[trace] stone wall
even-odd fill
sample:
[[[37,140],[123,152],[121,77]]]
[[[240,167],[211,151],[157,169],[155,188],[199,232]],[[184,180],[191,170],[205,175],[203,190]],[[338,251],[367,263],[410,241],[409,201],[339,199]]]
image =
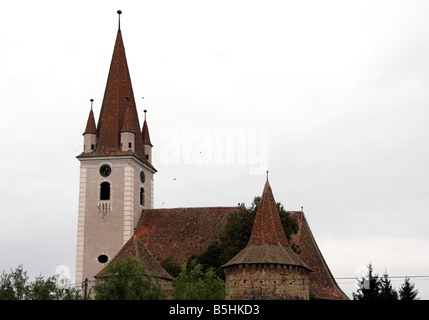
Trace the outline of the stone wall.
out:
[[[226,278],[227,299],[234,300],[309,300],[309,295],[308,270],[299,266],[264,264],[254,264],[244,265],[243,264],[230,266],[224,269]]]

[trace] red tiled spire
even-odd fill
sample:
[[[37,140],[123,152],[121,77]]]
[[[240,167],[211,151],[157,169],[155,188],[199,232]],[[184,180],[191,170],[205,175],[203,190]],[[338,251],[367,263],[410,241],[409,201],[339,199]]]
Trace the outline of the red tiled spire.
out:
[[[285,246],[289,246],[289,244],[281,222],[277,207],[270,184],[267,179],[258,208],[254,222],[249,242],[252,245],[274,245],[281,244]]]
[[[145,114],[145,118],[143,126],[142,133],[143,144],[145,145],[149,145],[153,147],[153,145],[151,143],[148,127],[146,119],[146,110],[144,110]]]
[[[120,133],[125,128],[129,131],[136,133],[135,138],[135,147],[134,156],[153,169],[156,170],[147,160],[145,154],[143,141],[143,137],[141,133],[137,110],[129,71],[121,31],[119,28],[117,34],[105,91],[98,122],[97,131],[98,138],[95,150],[89,154],[82,154],[78,157],[90,157],[124,155],[120,145]],[[125,115],[128,111],[129,115]]]
[[[125,116],[125,112],[129,105],[132,121],[131,126],[134,132],[140,132],[140,128],[135,103],[133,91],[124,48],[121,31],[118,30],[108,78],[98,124],[98,141],[96,150],[94,151],[94,155],[113,155],[120,150],[120,134]],[[144,159],[143,139],[136,139],[136,155]],[[129,96],[129,101],[126,100]]]
[[[91,108],[88,119],[87,123],[86,128],[83,134],[97,134],[95,120],[92,108]]]

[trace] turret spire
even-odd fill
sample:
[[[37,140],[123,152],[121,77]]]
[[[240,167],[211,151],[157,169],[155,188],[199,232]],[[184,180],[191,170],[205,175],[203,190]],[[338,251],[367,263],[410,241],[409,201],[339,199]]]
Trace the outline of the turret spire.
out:
[[[151,142],[149,132],[147,123],[146,118],[147,110],[144,110],[144,121],[143,125],[142,134],[143,144],[146,145],[153,146]]]
[[[93,99],[90,99],[91,105],[91,107],[89,115],[87,122],[86,128],[83,134],[92,134],[96,135],[97,134],[95,120],[93,112]]]

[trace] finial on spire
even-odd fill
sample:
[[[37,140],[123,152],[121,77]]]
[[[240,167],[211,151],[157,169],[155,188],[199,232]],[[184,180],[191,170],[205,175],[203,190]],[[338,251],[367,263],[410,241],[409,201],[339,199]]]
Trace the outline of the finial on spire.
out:
[[[93,108],[93,103],[94,99],[90,99],[91,105],[91,111]]]
[[[144,110],[144,119],[146,122],[146,116],[147,110]]]
[[[267,182],[268,180],[268,175],[269,171],[267,169],[266,173],[267,177]]]
[[[122,11],[120,10],[117,11],[118,17],[118,30],[120,30],[120,16],[122,13]]]

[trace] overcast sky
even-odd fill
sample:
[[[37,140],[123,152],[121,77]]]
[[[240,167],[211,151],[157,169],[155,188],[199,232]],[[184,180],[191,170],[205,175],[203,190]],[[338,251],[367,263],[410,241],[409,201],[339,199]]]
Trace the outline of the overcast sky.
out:
[[[298,210],[302,207],[324,257],[336,278],[352,278],[370,261],[379,275],[386,271],[391,276],[428,276],[424,278],[411,278],[420,292],[420,298],[429,299],[429,238],[428,232],[429,150],[428,141],[429,111],[429,1],[188,1],[179,1],[11,1],[2,4],[0,43],[0,132],[1,136],[0,181],[0,269],[8,271],[22,264],[29,274],[50,276],[59,270],[68,270],[74,281],[78,207],[79,162],[75,157],[82,152],[84,131],[92,97],[97,121],[101,106],[117,30],[117,10],[122,9],[121,28],[141,123],[146,108],[153,149],[153,163],[159,172],[155,175],[155,207],[230,206],[243,202],[247,205],[262,193],[267,171],[276,201],[282,202],[287,210]],[[337,279],[349,297],[357,287],[353,279]],[[394,287],[403,284],[403,278],[393,278]]]

